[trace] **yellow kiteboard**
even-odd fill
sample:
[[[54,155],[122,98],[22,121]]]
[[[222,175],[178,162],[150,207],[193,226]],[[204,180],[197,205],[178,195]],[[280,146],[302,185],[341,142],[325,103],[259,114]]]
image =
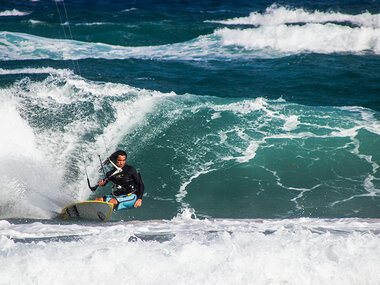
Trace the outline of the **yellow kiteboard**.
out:
[[[66,219],[72,218],[77,219],[98,220],[105,221],[109,218],[113,210],[114,205],[110,203],[106,202],[98,201],[84,201],[80,202],[66,206],[62,211],[59,217]]]

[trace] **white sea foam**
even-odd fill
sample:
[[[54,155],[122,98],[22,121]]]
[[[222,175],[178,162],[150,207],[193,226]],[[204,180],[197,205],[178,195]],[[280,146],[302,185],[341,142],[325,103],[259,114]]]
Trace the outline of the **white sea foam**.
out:
[[[287,7],[272,5],[266,9],[264,13],[253,12],[247,17],[236,18],[223,21],[213,21],[219,23],[231,25],[253,25],[257,28],[237,29],[226,28],[215,31],[215,34],[221,37],[222,44],[228,46],[239,46],[249,51],[258,50],[269,49],[268,53],[274,56],[281,56],[290,54],[306,52],[327,53],[342,52],[357,53],[370,51],[376,54],[380,54],[380,14],[372,14],[368,12],[356,15],[343,14],[338,12],[305,11],[301,8],[292,9]],[[354,27],[343,24],[350,23],[358,26]]]
[[[31,20],[28,20],[29,23],[33,25],[37,25],[46,24],[46,22],[37,20],[29,19]]]
[[[0,284],[64,284],[71,283],[112,284],[120,283],[120,272],[126,275],[129,282],[143,284],[161,283],[166,284],[294,284],[377,284],[379,277],[380,226],[378,221],[354,219],[338,220],[305,219],[289,220],[200,220],[189,217],[189,212],[170,221],[152,221],[98,225],[61,225],[34,223],[30,224],[12,224],[4,220],[0,222],[0,250],[2,254],[0,261],[1,268],[6,268],[1,274]],[[110,281],[110,276],[118,276],[117,280]]]
[[[137,8],[128,8],[130,9],[125,9],[121,11],[123,12],[129,12],[134,11],[139,9]]]
[[[286,118],[285,123],[283,129],[286,131],[292,131],[296,129],[300,122],[298,120],[298,116],[294,115],[290,116],[291,117]]]
[[[378,135],[380,135],[380,122],[379,120],[375,118],[375,112],[368,109],[361,107],[349,106],[347,107],[340,107],[339,109],[348,111],[352,113],[353,114],[359,114],[362,120],[359,120],[363,123],[359,125],[364,128],[368,131]]]
[[[331,11],[327,12],[317,11],[307,11],[302,8],[292,8],[276,5],[272,5],[266,9],[264,13],[256,12],[251,12],[248,17],[235,18],[222,21],[208,21],[211,22],[220,23],[230,25],[237,25],[274,26],[283,24],[306,23],[323,23],[332,22],[336,23],[339,22],[343,23],[347,22],[361,26],[376,28],[380,28],[380,14],[372,14],[368,12],[354,15]]]
[[[0,124],[3,134],[0,139],[0,146],[1,150],[0,155],[1,162],[0,167],[0,194],[1,198],[0,205],[0,215],[2,218],[7,217],[24,217],[47,218],[51,217],[51,210],[55,208],[54,202],[50,201],[47,205],[47,197],[52,188],[58,188],[61,174],[54,164],[50,165],[43,152],[38,146],[33,130],[24,119],[22,119],[16,108],[17,104],[15,100],[3,97],[0,102]]]
[[[268,49],[275,52],[289,54],[308,52],[324,53],[347,52],[353,53],[368,52],[380,53],[380,28],[363,27],[355,28],[333,24],[308,24],[300,26],[298,25],[292,26],[284,25],[270,26],[266,26],[250,29],[235,29],[225,28],[215,31],[215,35],[220,36],[222,44],[226,46],[239,46],[247,50],[259,50]]]
[[[218,112],[225,111],[231,111],[240,116],[242,115],[246,115],[253,112],[265,109],[265,108],[268,104],[267,100],[261,97],[251,100],[246,100],[235,102],[228,104],[217,104],[210,106],[212,109]]]
[[[94,26],[109,25],[114,25],[113,23],[99,22],[93,22],[91,23],[78,23],[74,25],[77,26]]]
[[[70,75],[74,75],[73,71],[66,69],[57,69],[49,67],[46,67],[42,68],[30,68],[10,69],[6,69],[0,68],[0,75],[13,74],[53,74],[66,75],[66,76]]]
[[[188,203],[184,202],[184,198],[187,196],[188,192],[186,188],[189,184],[191,184],[193,180],[198,178],[200,176],[211,172],[215,170],[216,169],[211,169],[213,168],[203,166],[204,169],[201,170],[192,175],[192,176],[180,186],[179,191],[176,195],[176,200],[181,206],[181,208],[185,209],[189,209],[190,205]]]
[[[31,14],[31,12],[25,12],[19,11],[16,9],[12,9],[14,10],[7,10],[0,12],[0,17],[3,16],[25,16]]]

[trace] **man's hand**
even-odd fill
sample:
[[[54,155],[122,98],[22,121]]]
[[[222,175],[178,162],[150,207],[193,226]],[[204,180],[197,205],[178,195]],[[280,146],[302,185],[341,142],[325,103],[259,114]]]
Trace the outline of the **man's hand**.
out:
[[[134,205],[135,208],[137,208],[141,206],[142,204],[142,199],[137,199]]]
[[[104,180],[100,180],[98,183],[99,186],[104,186],[106,183],[106,181]]]

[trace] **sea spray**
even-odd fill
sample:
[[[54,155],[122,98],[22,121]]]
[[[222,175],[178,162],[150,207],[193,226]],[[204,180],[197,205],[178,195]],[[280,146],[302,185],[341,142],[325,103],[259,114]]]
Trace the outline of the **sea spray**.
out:
[[[298,284],[325,283],[332,281],[336,284],[354,284],[361,283],[376,284],[379,277],[378,271],[379,231],[378,222],[369,220],[349,219],[324,220],[320,219],[270,220],[207,220],[189,219],[186,213],[183,219],[177,217],[172,220],[119,223],[104,225],[55,225],[39,223],[32,223],[27,226],[14,224],[4,221],[0,222],[0,249],[4,255],[0,262],[2,267],[8,269],[2,273],[2,284],[17,284],[33,280],[38,284],[92,281],[95,285],[108,281],[108,276],[103,274],[96,278],[92,277],[93,271],[106,270],[113,276],[124,270],[132,281],[147,284],[158,281],[168,284],[185,283],[190,280],[207,284],[227,284],[234,282],[249,284],[265,284],[269,282]],[[109,261],[118,258],[117,264]],[[87,266],[81,266],[84,259]],[[134,266],[129,266],[132,259]]]

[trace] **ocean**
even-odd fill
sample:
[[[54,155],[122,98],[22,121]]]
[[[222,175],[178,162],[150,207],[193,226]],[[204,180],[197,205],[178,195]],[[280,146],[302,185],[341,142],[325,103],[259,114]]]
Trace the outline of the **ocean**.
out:
[[[378,0],[264,1],[246,0],[236,1],[192,0],[100,1],[1,0],[0,8],[0,284],[334,284],[380,284],[380,4]],[[94,186],[103,176],[98,159],[104,160],[117,148],[128,152],[127,163],[139,169],[146,187],[141,208],[115,212],[106,223],[81,220],[64,220],[57,218],[62,208],[69,204],[105,195],[111,192],[111,184],[92,193],[87,185],[86,174]]]

